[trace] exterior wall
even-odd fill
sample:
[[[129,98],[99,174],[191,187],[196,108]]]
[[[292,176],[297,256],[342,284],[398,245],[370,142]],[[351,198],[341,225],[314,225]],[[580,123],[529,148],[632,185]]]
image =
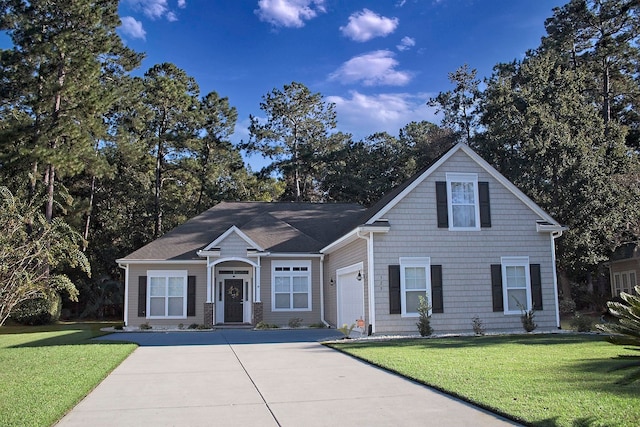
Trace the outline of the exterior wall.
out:
[[[368,293],[369,287],[367,274],[365,274],[368,270],[366,240],[359,239],[333,252],[325,257],[324,264],[325,271],[324,276],[325,281],[324,288],[325,320],[335,328],[337,324],[337,277],[336,270],[362,262],[364,266],[362,271],[364,284],[365,307],[369,307]],[[365,322],[367,326],[369,323],[368,310],[365,310],[366,315]],[[330,282],[332,278],[334,282],[332,286]]]
[[[375,333],[403,332],[417,333],[416,317],[403,317],[399,314],[389,314],[389,279],[388,266],[399,264],[399,257],[430,257],[432,265],[442,265],[443,299],[444,313],[434,313],[431,318],[431,324],[436,333],[451,332],[472,332],[472,316],[478,315],[487,330],[522,330],[520,315],[506,315],[502,312],[493,312],[490,264],[501,264],[501,256],[528,256],[530,264],[541,264],[543,310],[535,312],[535,320],[540,329],[556,329],[556,303],[551,250],[553,242],[550,234],[536,232],[536,221],[541,219],[520,200],[472,160],[463,151],[458,151],[448,161],[435,171],[400,202],[383,216],[389,220],[391,229],[388,234],[375,235],[374,248],[376,322]],[[489,181],[491,218],[492,226],[478,231],[452,231],[437,227],[435,181],[446,181],[445,172],[477,173],[479,181]]]
[[[614,298],[618,294],[615,288],[615,275],[624,273],[635,272],[636,285],[640,285],[640,257],[636,257],[627,259],[615,261],[610,263],[610,272],[611,294]],[[630,289],[628,290],[632,293],[636,293],[630,283],[629,285]],[[627,273],[627,277],[629,276]]]
[[[291,318],[298,318],[302,319],[302,325],[307,325],[321,322],[320,301],[320,257],[311,258],[302,256],[299,258],[293,258],[289,257],[285,258],[261,258],[260,278],[261,286],[261,300],[263,304],[263,322],[282,326],[286,326]],[[307,260],[311,260],[311,288],[312,296],[311,311],[272,311],[272,261],[276,260],[288,261]]]
[[[230,233],[220,244],[220,255],[222,258],[229,257],[246,257],[249,244],[244,240],[236,233]]]
[[[128,310],[128,321],[127,326],[135,327],[148,322],[150,326],[169,327],[175,327],[182,323],[186,327],[193,323],[204,324],[204,304],[206,301],[206,283],[207,279],[206,268],[206,262],[201,264],[178,264],[174,263],[160,264],[129,264],[129,271]],[[138,317],[138,277],[147,275],[147,270],[187,270],[189,276],[196,276],[196,315],[187,317],[183,319],[148,319],[144,317]]]

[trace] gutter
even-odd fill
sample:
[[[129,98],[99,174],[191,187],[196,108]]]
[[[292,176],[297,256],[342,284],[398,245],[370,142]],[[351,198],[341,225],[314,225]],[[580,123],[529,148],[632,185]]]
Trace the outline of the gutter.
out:
[[[374,275],[373,246],[373,230],[367,230],[369,235],[362,235],[359,228],[356,233],[356,237],[363,239],[367,242],[367,276],[368,292],[369,328],[368,335],[375,333],[375,291],[373,281]]]
[[[118,263],[119,268],[125,269],[124,291],[125,299],[124,297],[123,318],[124,326],[128,326],[128,318],[129,296],[129,264]]]
[[[320,307],[321,321],[327,328],[331,327],[329,323],[325,320],[324,295],[324,259],[325,255],[323,253],[320,257]]]

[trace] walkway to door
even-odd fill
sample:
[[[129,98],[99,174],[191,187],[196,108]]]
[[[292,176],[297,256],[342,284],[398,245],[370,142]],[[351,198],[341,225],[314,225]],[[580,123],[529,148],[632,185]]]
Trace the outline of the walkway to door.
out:
[[[513,424],[499,417],[320,345],[316,340],[337,336],[334,330],[256,331],[241,330],[219,330],[214,332],[152,333],[112,334],[101,339],[135,341],[142,345],[61,421],[58,426],[138,426],[142,425],[219,426],[332,426],[336,425],[403,426],[443,425],[458,426],[492,426]]]

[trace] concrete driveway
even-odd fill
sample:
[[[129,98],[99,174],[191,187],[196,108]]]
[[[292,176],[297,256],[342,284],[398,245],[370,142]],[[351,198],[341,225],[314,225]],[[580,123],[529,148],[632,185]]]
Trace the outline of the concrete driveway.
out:
[[[515,424],[468,404],[320,345],[317,340],[337,337],[339,333],[328,330],[255,331],[245,330],[220,330],[213,332],[133,333],[109,335],[100,339],[135,341],[141,345],[93,391],[59,422],[58,426],[289,426],[494,426]]]

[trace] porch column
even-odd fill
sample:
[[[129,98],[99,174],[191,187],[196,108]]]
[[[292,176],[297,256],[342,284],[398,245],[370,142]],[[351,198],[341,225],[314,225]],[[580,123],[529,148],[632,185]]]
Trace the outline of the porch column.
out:
[[[207,283],[206,287],[207,293],[207,298],[206,302],[211,304],[212,300],[212,284],[211,269],[210,260],[208,256],[207,257]]]
[[[255,285],[255,295],[254,302],[256,303],[260,303],[261,301],[260,280],[260,275],[261,269],[260,262],[261,258],[259,256],[257,260],[257,265],[255,268],[255,275],[254,279]]]

